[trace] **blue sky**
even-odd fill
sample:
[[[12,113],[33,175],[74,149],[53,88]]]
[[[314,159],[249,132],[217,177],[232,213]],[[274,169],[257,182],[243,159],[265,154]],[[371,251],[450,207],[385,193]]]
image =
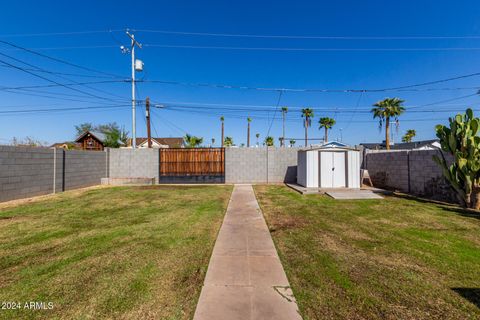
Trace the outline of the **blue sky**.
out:
[[[246,116],[252,116],[252,135],[258,132],[264,138],[273,119],[270,134],[277,139],[281,134],[280,114],[273,112],[280,96],[276,91],[219,88],[153,83],[147,81],[157,80],[187,83],[204,83],[267,88],[366,89],[386,88],[420,83],[480,72],[480,50],[458,50],[458,48],[480,48],[480,39],[366,39],[358,37],[480,36],[480,4],[476,1],[263,1],[135,1],[42,1],[11,1],[0,13],[2,24],[0,39],[73,63],[128,78],[130,73],[130,58],[120,52],[119,46],[129,42],[122,28],[137,29],[136,38],[146,46],[137,55],[145,64],[145,71],[136,76],[146,81],[138,83],[139,99],[149,96],[156,103],[165,105],[165,109],[154,109],[153,124],[157,136],[180,136],[187,132],[204,138],[220,140],[220,114],[225,116],[226,135],[232,136],[237,144],[246,142]],[[312,107],[315,111],[314,125],[310,132],[311,137],[324,137],[316,122],[322,116],[336,117],[337,123],[329,136],[352,144],[384,140],[369,112],[372,104],[382,98],[397,96],[406,100],[407,111],[400,119],[399,137],[408,129],[416,129],[419,140],[434,138],[434,126],[467,106],[478,108],[480,97],[473,95],[480,80],[478,76],[418,88],[432,88],[436,90],[355,93],[283,92],[279,105],[291,108],[287,118],[287,137],[303,138],[303,130],[299,108]],[[48,143],[74,139],[74,125],[83,122],[103,123],[115,121],[131,132],[130,87],[128,83],[117,82],[74,87],[83,92],[60,87],[8,91],[0,90],[0,111],[54,108],[94,107],[112,105],[116,108],[21,114],[0,114],[0,143],[6,143],[13,137],[32,136]],[[39,67],[44,70],[69,74],[36,73],[60,83],[110,80],[103,75],[65,65],[4,45],[0,45],[0,60],[26,68]],[[3,66],[0,72],[0,87],[10,87],[46,85],[52,83],[16,69]],[[169,34],[139,30],[233,34],[350,37],[354,39],[338,39],[231,37]],[[191,47],[294,48],[303,50],[246,50],[191,48]],[[144,110],[139,108],[137,129],[139,137],[145,135]],[[65,33],[86,31],[103,31],[95,33],[45,35],[45,33]],[[314,51],[310,49],[342,49],[346,51]],[[417,50],[432,48],[457,48],[453,50]],[[469,89],[439,90],[464,87]],[[376,49],[369,51],[354,51],[359,49]],[[163,46],[189,46],[184,48]],[[31,65],[22,64],[18,59]]]

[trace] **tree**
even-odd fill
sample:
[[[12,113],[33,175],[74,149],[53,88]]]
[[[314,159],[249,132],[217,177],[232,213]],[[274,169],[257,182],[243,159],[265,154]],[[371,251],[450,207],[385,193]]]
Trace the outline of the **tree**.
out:
[[[283,123],[282,128],[282,135],[281,146],[285,147],[284,141],[285,143],[285,127],[286,115],[288,111],[288,107],[285,106],[281,108],[282,114],[282,119]]]
[[[247,119],[247,147],[250,147],[250,124],[252,120],[249,116]]]
[[[267,136],[264,141],[264,142],[267,147],[270,146],[274,146],[274,138],[271,136]]]
[[[84,132],[89,131],[93,131],[95,128],[93,124],[91,123],[85,122],[87,123],[82,123],[78,125],[75,126],[76,134],[77,137],[83,134]]]
[[[453,156],[453,162],[449,165],[442,152],[441,157],[433,156],[434,161],[441,166],[445,177],[455,191],[461,204],[465,207],[480,209],[480,136],[478,135],[480,130],[480,118],[474,116],[472,109],[468,108],[465,114],[458,114],[453,118],[449,118],[449,127],[442,125],[436,125],[436,135],[440,139],[441,149]]]
[[[260,134],[259,133],[256,133],[255,137],[256,135],[256,142],[257,148],[259,144],[259,140]]]
[[[211,141],[211,147],[213,147],[215,143],[215,138],[212,138]]]
[[[325,129],[325,138],[324,136],[325,143],[328,142],[328,130],[332,128],[336,123],[335,119],[327,117],[321,117],[319,121],[320,127],[319,127],[320,129],[323,128]]]
[[[398,129],[399,122],[398,117],[406,110],[402,105],[404,101],[398,98],[387,98],[374,104],[374,108],[371,109],[374,118],[378,118],[379,122],[380,130],[383,126],[383,123],[385,123],[385,137],[386,149],[390,151],[390,119],[394,118]]]
[[[416,135],[416,130],[412,129],[408,129],[402,138],[402,142],[409,143],[407,142],[412,142],[413,139]]]
[[[222,141],[221,145],[223,148],[224,144],[224,139],[225,141],[224,136],[224,116],[222,116],[220,117],[221,125],[221,143]]]
[[[225,138],[223,144],[224,146],[229,147],[234,145],[233,142],[233,138],[228,136],[226,137]]]
[[[190,135],[191,134],[187,134],[184,136],[184,140],[188,148],[194,148],[200,146],[203,142],[203,138]]]
[[[311,118],[315,117],[314,116],[314,114],[313,109],[309,108],[306,108],[302,109],[302,116],[304,119],[305,137],[305,148],[308,144],[308,127],[312,126],[311,125]]]
[[[294,147],[294,146],[296,142],[296,140],[292,139],[290,139],[289,144],[290,142],[290,147]]]

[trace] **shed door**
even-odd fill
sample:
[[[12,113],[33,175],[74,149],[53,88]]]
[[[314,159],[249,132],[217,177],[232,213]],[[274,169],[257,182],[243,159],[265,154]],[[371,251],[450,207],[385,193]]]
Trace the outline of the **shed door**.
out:
[[[321,180],[320,188],[339,188],[346,187],[345,162],[345,152],[320,152],[320,182]]]
[[[333,187],[336,188],[346,187],[345,165],[345,152],[333,152],[333,159],[334,157],[333,164],[334,162],[333,171]]]

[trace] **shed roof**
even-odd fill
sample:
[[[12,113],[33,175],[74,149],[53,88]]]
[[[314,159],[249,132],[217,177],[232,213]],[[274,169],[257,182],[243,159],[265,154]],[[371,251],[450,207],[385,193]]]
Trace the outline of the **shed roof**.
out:
[[[359,151],[358,149],[348,146],[343,146],[327,145],[324,145],[320,146],[314,146],[300,149],[300,151],[333,151],[337,150],[342,151]]]

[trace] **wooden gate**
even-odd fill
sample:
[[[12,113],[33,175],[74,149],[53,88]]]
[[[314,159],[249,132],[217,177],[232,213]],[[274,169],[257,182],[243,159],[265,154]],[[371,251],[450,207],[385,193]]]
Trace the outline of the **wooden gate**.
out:
[[[160,177],[211,177],[224,178],[225,172],[225,148],[167,148],[165,149],[160,149],[160,157],[159,161],[160,169]]]

